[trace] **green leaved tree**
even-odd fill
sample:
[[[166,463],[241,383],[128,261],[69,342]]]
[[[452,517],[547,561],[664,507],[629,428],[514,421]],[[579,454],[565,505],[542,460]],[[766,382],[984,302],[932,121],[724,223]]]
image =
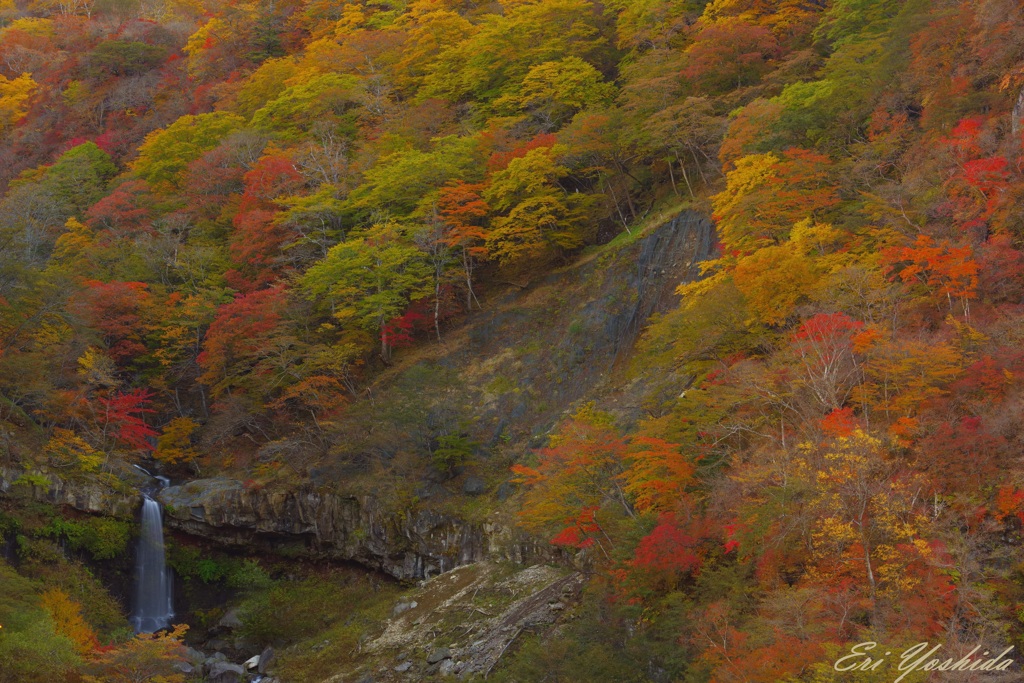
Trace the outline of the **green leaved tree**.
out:
[[[307,296],[328,305],[333,316],[343,323],[351,322],[369,331],[380,331],[381,357],[386,362],[390,361],[392,347],[386,324],[405,312],[410,302],[429,296],[433,290],[432,268],[425,254],[411,244],[398,224],[391,222],[375,225],[355,237],[332,248],[324,258],[308,270],[300,282]]]

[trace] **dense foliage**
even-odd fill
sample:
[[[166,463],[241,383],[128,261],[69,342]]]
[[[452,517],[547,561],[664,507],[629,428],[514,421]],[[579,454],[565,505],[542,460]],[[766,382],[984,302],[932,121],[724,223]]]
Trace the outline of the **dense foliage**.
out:
[[[637,228],[652,209],[689,201],[714,213],[721,243],[702,280],[680,287],[681,305],[648,326],[627,375],[649,386],[639,421],[586,404],[560,422],[547,443],[517,464],[525,526],[578,553],[597,573],[586,623],[611,631],[638,678],[718,682],[838,681],[826,663],[845,642],[942,640],[952,650],[978,642],[1020,642],[1024,584],[1010,544],[1024,518],[1024,471],[1020,469],[1024,315],[1022,120],[1014,106],[1024,79],[1024,13],[1013,0],[710,0],[508,0],[500,3],[159,0],[34,1],[0,5],[0,432],[4,462],[87,477],[148,453],[171,468],[246,468],[248,477],[303,476],[341,440],[370,438],[346,428],[390,412],[418,425],[427,463],[450,472],[471,455],[474,436],[455,413],[418,411],[416,390],[404,405],[354,407],[360,392],[409,347],[442,338],[480,307],[486,288],[546,275],[593,245]],[[26,631],[46,631],[53,667],[74,661],[86,640],[68,597],[49,593],[19,609]],[[581,680],[599,660],[580,655],[593,639],[570,631],[546,651],[528,642],[513,670],[527,677],[540,660],[562,680]],[[95,553],[109,552],[83,530],[62,530]],[[456,379],[430,386],[457,401]]]

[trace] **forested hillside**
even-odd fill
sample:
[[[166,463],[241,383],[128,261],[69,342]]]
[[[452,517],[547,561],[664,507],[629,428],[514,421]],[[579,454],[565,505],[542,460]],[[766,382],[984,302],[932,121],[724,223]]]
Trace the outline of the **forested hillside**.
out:
[[[502,509],[589,574],[577,615],[549,638],[523,636],[492,676],[507,681],[685,681],[689,683],[880,681],[888,671],[839,674],[831,663],[854,643],[873,640],[893,650],[930,640],[951,656],[1024,644],[1024,578],[1019,531],[1024,520],[1024,146],[1024,12],[1015,0],[562,0],[342,2],[338,0],[2,0],[0,15],[0,466],[33,477],[115,482],[137,463],[176,478],[225,474],[258,489],[306,484],[337,490],[385,488],[395,505],[418,505],[468,469],[503,489],[459,511],[471,515]],[[19,577],[0,562],[1,581],[26,583],[0,610],[0,668],[0,680],[54,680],[70,671],[105,676],[132,647],[165,657],[180,634],[122,642],[104,598]],[[620,348],[597,341],[599,325],[528,296],[546,286],[576,300],[626,277],[612,260],[685,210],[713,216],[718,243],[696,279],[687,282]],[[565,339],[581,357],[536,368],[529,359],[565,351]],[[0,513],[0,532],[14,534],[16,525]],[[456,359],[442,351],[467,336]]]

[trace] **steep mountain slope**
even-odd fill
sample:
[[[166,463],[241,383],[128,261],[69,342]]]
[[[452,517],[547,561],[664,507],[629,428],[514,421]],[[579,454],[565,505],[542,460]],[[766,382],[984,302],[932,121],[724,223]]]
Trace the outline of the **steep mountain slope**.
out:
[[[754,682],[847,680],[831,663],[854,642],[875,641],[892,653],[928,640],[955,656],[1019,644],[1024,587],[1015,553],[1024,506],[1020,415],[1024,286],[1020,89],[1024,82],[1024,14],[1013,0],[692,0],[510,0],[498,3],[166,0],[0,4],[0,428],[6,496],[0,525],[7,555],[41,580],[1,599],[0,668],[49,680],[82,674],[111,677],[115,660],[151,647],[154,673],[171,677],[181,632],[131,640],[112,627],[110,602],[75,562],[127,553],[129,524],[35,505],[43,497],[99,510],[131,493],[134,463],[158,468],[181,485],[166,493],[172,525],[226,545],[265,551],[244,560],[177,536],[171,560],[193,584],[239,591],[250,634],[300,648],[292,672],[357,653],[394,593],[323,563],[327,557],[359,560],[407,579],[482,557],[493,536],[511,540],[508,556],[553,558],[586,571],[586,589],[563,623],[515,638],[491,676],[508,680]],[[334,650],[312,648],[324,595],[336,596],[356,617],[327,614]],[[279,563],[289,556],[317,560],[294,576]],[[190,616],[205,628],[221,617],[204,607]]]

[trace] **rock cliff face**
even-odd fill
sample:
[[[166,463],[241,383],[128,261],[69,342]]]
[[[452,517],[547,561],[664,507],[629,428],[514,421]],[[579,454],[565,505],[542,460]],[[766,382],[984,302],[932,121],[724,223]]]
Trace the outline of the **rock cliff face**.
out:
[[[52,474],[27,476],[19,470],[0,468],[0,495],[20,495],[38,501],[60,506],[67,506],[82,512],[106,516],[126,518],[135,515],[141,503],[141,494],[129,490],[125,485],[114,486],[95,479],[76,481],[66,480]]]
[[[400,579],[422,579],[485,559],[504,559],[519,563],[556,559],[550,548],[508,526],[492,523],[472,523],[426,508],[397,513],[386,510],[374,496],[359,497],[319,492],[307,487],[290,490],[247,489],[237,480],[219,478],[198,480],[165,489],[158,495],[165,508],[166,527],[228,547],[309,558],[352,561]],[[66,481],[54,475],[23,478],[20,471],[0,469],[0,495],[16,495],[92,514],[125,518],[136,515],[141,502],[141,495],[120,490],[98,481]]]
[[[165,523],[167,527],[221,544],[309,558],[353,561],[401,579],[421,579],[484,559],[507,559],[518,563],[553,559],[549,548],[504,525],[469,523],[430,509],[416,509],[396,513],[387,511],[377,499],[319,492],[310,488],[287,490],[249,489],[233,479],[206,479],[164,489],[159,497],[165,508]]]

